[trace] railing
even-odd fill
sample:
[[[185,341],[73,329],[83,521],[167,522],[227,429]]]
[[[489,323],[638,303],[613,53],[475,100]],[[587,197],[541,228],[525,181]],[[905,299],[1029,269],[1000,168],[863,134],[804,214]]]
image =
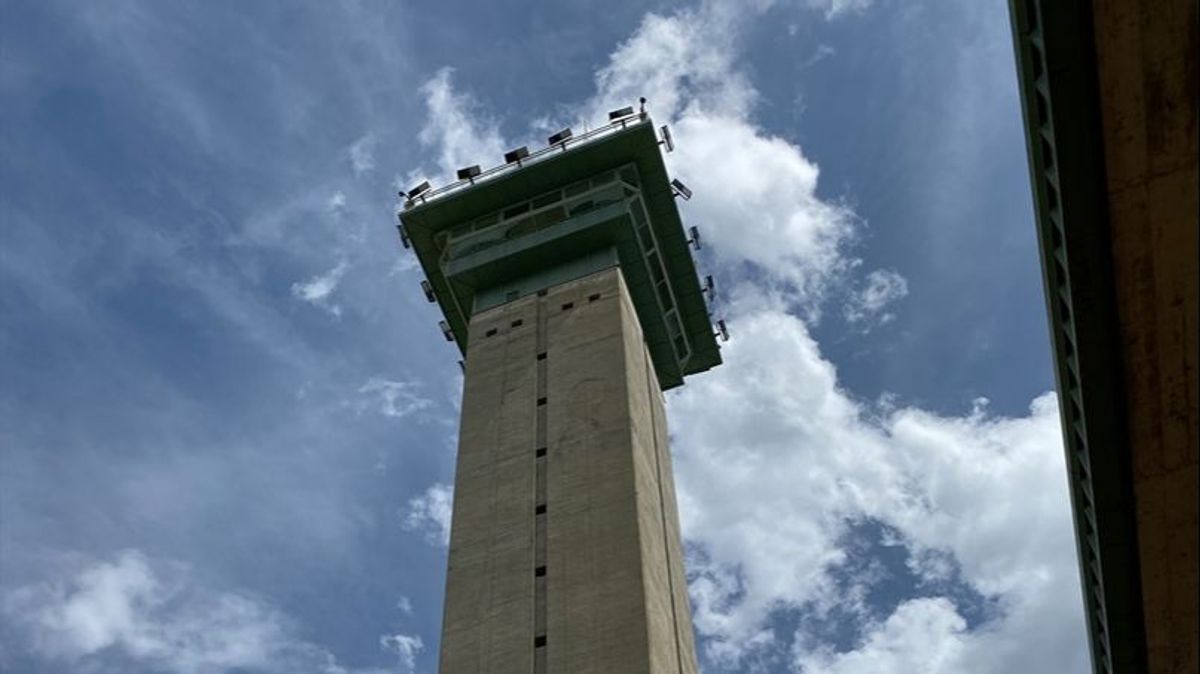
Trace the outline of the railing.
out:
[[[404,206],[406,210],[466,187],[472,186],[482,181],[487,180],[511,170],[516,170],[526,165],[540,161],[558,152],[565,152],[569,146],[576,146],[633,124],[645,123],[649,118],[647,112],[638,112],[562,141],[532,153],[526,157],[488,169],[473,177],[462,179],[439,188],[421,193],[406,200]]]

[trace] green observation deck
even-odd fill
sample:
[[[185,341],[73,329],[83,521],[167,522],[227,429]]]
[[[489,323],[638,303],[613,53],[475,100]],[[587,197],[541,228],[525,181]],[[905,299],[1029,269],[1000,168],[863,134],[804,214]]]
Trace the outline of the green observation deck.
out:
[[[707,370],[722,361],[705,299],[651,119],[641,112],[532,154],[510,152],[509,163],[481,174],[477,168],[463,170],[458,182],[436,190],[410,194],[400,217],[402,238],[411,244],[428,279],[427,293],[442,307],[452,340],[466,353],[471,315],[538,291],[613,266],[619,266],[634,304],[662,389],[682,385],[684,376]]]

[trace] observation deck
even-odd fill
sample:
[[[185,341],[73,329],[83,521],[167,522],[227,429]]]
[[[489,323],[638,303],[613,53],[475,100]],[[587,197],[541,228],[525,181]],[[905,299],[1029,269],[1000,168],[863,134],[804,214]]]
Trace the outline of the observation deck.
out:
[[[468,327],[473,314],[616,265],[620,267],[634,305],[661,388],[665,390],[683,384],[683,378],[722,363],[705,296],[675,200],[676,191],[668,177],[652,119],[644,112],[629,115],[574,138],[568,136],[533,154],[509,153],[510,162],[481,173],[476,167],[464,170],[468,177],[438,189],[411,193],[400,216],[402,237],[412,245],[429,283],[428,291],[442,309],[451,337],[465,355],[470,338]]]

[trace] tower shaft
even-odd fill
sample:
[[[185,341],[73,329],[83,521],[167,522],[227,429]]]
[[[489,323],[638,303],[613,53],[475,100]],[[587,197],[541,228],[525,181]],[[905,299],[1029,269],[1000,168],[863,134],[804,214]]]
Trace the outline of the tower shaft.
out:
[[[662,394],[634,305],[619,267],[613,266],[471,315],[466,367],[440,662],[441,673],[693,673],[697,670]]]

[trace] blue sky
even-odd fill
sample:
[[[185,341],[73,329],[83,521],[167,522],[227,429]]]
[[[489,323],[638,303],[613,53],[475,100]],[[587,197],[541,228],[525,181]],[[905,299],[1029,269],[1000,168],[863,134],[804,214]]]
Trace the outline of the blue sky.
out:
[[[497,163],[503,151],[570,124],[579,128],[645,95],[656,120],[672,124],[678,147],[667,163],[696,193],[683,215],[706,234],[700,263],[720,284],[718,308],[733,332],[723,365],[668,396],[693,608],[704,672],[1087,672],[1088,667],[1007,16],[1003,3],[873,0],[654,2],[304,3],[8,2],[0,10],[0,177],[3,223],[0,264],[0,669],[16,672],[435,672],[460,381],[456,358],[417,286],[421,273],[395,240],[395,191],[425,178],[444,182],[459,165]]]

